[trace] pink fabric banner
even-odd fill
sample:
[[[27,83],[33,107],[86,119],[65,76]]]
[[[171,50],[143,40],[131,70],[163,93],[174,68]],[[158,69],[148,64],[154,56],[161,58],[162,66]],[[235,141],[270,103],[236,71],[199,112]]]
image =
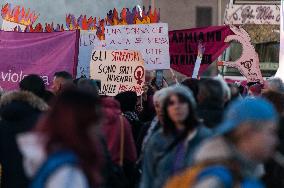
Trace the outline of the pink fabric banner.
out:
[[[46,33],[30,33],[10,32],[0,31],[0,86],[5,90],[12,90],[17,89],[19,83],[26,75],[33,74],[37,74],[42,77],[47,87],[52,86],[53,74],[57,71],[66,71],[72,73],[75,78],[76,74],[76,69],[78,61],[79,38],[80,34],[79,31],[70,31]]]
[[[215,26],[211,27],[207,27],[183,30],[169,31],[170,46],[171,68],[191,78],[193,71],[197,56],[198,51],[198,47],[199,41],[202,41],[205,48],[205,53],[204,53],[199,72],[199,76],[207,69],[209,65],[217,59],[228,46],[229,45],[223,41],[229,35],[233,34],[233,33],[228,26]]]

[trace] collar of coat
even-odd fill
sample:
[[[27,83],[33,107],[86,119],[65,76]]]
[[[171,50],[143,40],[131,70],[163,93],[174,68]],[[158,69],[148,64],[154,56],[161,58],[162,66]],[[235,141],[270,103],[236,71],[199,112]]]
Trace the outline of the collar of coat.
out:
[[[34,108],[39,110],[40,111],[46,111],[50,108],[48,106],[44,101],[44,100],[38,97],[32,93],[27,91],[10,91],[12,92],[8,92],[2,95],[0,102],[0,107],[2,107],[14,101],[18,101],[25,102],[32,106]]]

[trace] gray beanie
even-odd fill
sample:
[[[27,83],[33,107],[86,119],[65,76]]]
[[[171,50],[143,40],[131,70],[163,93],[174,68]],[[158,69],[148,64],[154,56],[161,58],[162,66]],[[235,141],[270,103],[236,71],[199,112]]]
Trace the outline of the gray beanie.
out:
[[[169,91],[170,93],[170,87],[166,87],[168,88],[163,88],[160,90],[156,92],[155,93],[153,97],[153,101],[155,103],[153,104],[158,103],[161,105],[165,102],[163,101],[167,98]]]
[[[196,109],[196,102],[194,98],[191,90],[186,87],[179,84],[178,84],[168,87],[168,89],[166,97],[164,99],[168,97],[173,94],[177,94],[182,96],[189,100],[193,109]],[[164,104],[165,100],[164,102],[163,100],[163,106]]]

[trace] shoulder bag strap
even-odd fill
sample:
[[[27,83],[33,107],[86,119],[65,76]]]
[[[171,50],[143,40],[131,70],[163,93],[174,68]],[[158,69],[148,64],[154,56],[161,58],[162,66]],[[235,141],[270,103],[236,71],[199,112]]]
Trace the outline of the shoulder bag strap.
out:
[[[121,167],[123,167],[124,159],[124,122],[123,115],[120,115],[120,159],[119,163]]]

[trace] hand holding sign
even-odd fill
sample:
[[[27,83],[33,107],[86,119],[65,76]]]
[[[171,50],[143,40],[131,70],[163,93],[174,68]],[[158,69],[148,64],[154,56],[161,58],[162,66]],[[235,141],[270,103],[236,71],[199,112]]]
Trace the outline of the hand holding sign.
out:
[[[240,43],[241,43],[243,51],[241,57],[237,60],[235,62],[227,61],[221,63],[221,66],[222,65],[238,69],[242,75],[246,77],[249,83],[250,82],[257,82],[264,83],[263,78],[260,70],[259,63],[259,59],[258,55],[255,50],[254,46],[251,44],[251,40],[249,34],[242,28],[238,28],[234,26],[230,26],[231,30],[235,33],[235,35],[231,35],[226,38],[224,42],[236,41]]]
[[[205,46],[202,41],[199,41],[198,48],[198,56],[202,58],[205,51]]]

